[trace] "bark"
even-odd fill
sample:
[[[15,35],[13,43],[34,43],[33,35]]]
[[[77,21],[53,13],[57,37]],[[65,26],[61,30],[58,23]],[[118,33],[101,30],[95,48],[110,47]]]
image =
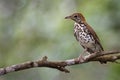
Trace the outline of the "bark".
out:
[[[107,62],[111,62],[120,63],[116,61],[119,59],[120,59],[120,51],[103,51],[105,52],[101,52],[100,54],[93,54],[95,53],[88,55],[87,55],[81,58],[80,57],[76,58],[63,61],[51,61],[47,60],[47,56],[46,56],[39,60],[33,61],[24,62],[19,64],[12,65],[4,68],[0,68],[0,75],[4,75],[11,72],[19,71],[32,68],[40,67],[44,67],[53,68],[63,72],[69,73],[70,71],[67,69],[65,68],[68,66],[79,64],[81,64],[91,62],[96,61],[100,62],[98,61]]]

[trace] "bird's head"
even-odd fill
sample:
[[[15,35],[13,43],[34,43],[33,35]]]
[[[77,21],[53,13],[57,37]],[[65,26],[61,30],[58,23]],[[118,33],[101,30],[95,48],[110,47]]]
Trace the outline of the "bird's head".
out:
[[[80,13],[73,13],[72,15],[64,17],[66,18],[64,19],[71,19],[76,22],[79,23],[83,21],[85,21],[85,20],[84,16]]]

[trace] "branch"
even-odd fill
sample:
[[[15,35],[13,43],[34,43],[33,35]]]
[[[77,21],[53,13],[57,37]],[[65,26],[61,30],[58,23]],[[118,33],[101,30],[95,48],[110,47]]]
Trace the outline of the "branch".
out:
[[[79,64],[85,63],[93,61],[97,61],[110,62],[114,62],[118,63],[117,62],[116,60],[120,59],[120,54],[117,53],[120,53],[120,51],[107,51],[103,52],[99,54],[93,54],[95,53],[88,55],[87,55],[82,58],[78,58],[62,61],[48,61],[46,56],[41,59],[42,60],[30,61],[19,64],[14,65],[3,68],[0,68],[0,75],[2,75],[12,72],[23,70],[31,68],[41,67],[45,67],[52,68],[59,70],[63,72],[70,73],[68,72],[71,72],[64,67],[69,66]]]

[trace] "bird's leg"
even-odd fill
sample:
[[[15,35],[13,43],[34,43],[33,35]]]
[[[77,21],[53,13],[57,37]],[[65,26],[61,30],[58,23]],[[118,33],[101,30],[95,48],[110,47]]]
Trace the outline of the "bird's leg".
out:
[[[99,54],[100,52],[101,51],[96,51],[92,54]]]
[[[81,60],[84,61],[84,59],[83,54],[87,52],[87,49],[86,49],[82,52],[83,53],[79,55],[78,60],[81,61]]]

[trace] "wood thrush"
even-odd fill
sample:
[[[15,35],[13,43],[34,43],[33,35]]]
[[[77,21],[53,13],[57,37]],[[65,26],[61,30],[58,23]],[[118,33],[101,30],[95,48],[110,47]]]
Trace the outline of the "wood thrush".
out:
[[[71,20],[75,21],[74,28],[74,35],[76,39],[85,50],[84,53],[87,52],[91,54],[94,53],[100,53],[101,51],[105,51],[104,50],[96,33],[92,28],[90,25],[88,25],[86,21],[84,16],[80,13],[74,13],[71,15],[64,18],[67,19],[73,19]],[[99,61],[101,62],[99,63],[107,63],[105,62]]]

